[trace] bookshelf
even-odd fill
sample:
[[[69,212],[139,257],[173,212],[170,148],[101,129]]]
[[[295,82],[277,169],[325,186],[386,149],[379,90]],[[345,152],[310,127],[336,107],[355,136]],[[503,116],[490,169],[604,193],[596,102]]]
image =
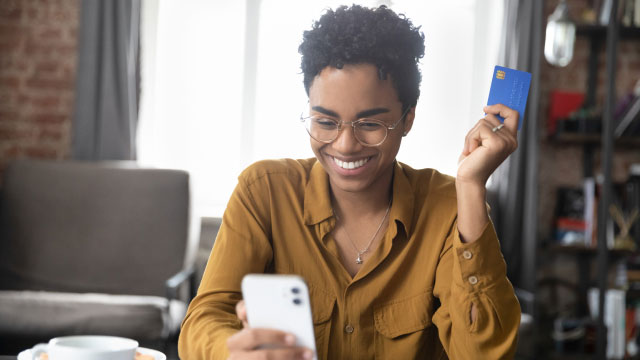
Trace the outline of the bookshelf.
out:
[[[604,40],[605,45],[606,87],[606,95],[602,119],[602,128],[599,142],[593,141],[584,141],[585,153],[592,156],[585,156],[585,161],[593,161],[594,143],[600,144],[603,179],[597,213],[597,248],[595,249],[597,286],[599,290],[598,311],[598,316],[596,324],[596,359],[606,359],[607,333],[607,328],[605,324],[605,296],[608,285],[607,277],[610,252],[607,246],[607,224],[609,217],[609,205],[612,201],[612,168],[614,141],[613,116],[615,101],[615,87],[617,52],[618,41],[620,37],[640,37],[640,29],[634,28],[620,28],[614,11],[607,26],[587,25],[578,27],[578,34],[588,36],[591,43],[591,50],[589,64],[588,91],[586,100],[589,105],[595,104],[596,84],[597,86],[598,52]],[[593,173],[586,173],[593,171],[593,163],[584,165],[585,175],[593,177]],[[618,9],[618,0],[612,0],[612,9]]]
[[[595,323],[596,333],[596,359],[606,359],[607,329],[604,323],[604,298],[608,283],[608,271],[612,263],[626,261],[630,258],[637,258],[638,254],[627,250],[611,249],[607,248],[607,223],[611,217],[608,210],[613,198],[612,168],[613,164],[613,155],[615,151],[633,151],[640,148],[640,136],[627,136],[615,137],[614,111],[616,100],[616,66],[618,51],[618,43],[620,39],[640,40],[640,27],[619,27],[618,19],[612,15],[608,25],[578,25],[576,35],[585,38],[589,41],[589,53],[587,75],[587,85],[585,97],[585,107],[595,107],[598,82],[598,72],[601,65],[599,56],[604,47],[605,57],[605,98],[603,115],[593,119],[598,126],[597,130],[578,132],[559,132],[547,139],[553,144],[560,146],[576,146],[582,148],[584,178],[594,178],[594,166],[596,155],[600,152],[600,161],[603,176],[597,212],[597,247],[566,245],[551,245],[546,249],[550,255],[572,258],[576,261],[579,271],[576,288],[581,299],[578,304],[580,314],[588,313],[584,299],[592,280],[591,274],[592,264],[595,259],[596,266],[594,279],[599,289],[599,317]],[[611,5],[615,9],[618,5],[618,0],[614,0]],[[640,294],[640,289],[635,292]]]

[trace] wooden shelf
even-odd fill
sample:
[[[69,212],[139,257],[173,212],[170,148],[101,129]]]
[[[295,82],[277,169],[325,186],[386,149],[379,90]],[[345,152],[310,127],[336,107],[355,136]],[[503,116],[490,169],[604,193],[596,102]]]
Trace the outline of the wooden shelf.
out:
[[[554,143],[561,144],[588,145],[601,145],[602,135],[598,133],[569,133],[565,132],[549,137],[549,140]],[[623,136],[614,140],[614,145],[617,147],[628,147],[632,148],[636,147],[640,147],[640,136]]]
[[[594,24],[578,24],[576,27],[576,34],[579,35],[593,37],[606,37],[607,27],[602,25]],[[627,27],[621,26],[619,29],[619,38],[624,39],[634,39],[640,38],[640,27]]]
[[[550,252],[557,253],[573,254],[577,255],[588,256],[596,256],[598,250],[594,247],[590,247],[579,245],[563,245],[555,244],[549,246]],[[624,249],[608,249],[608,255],[612,257],[625,257],[634,255],[638,252],[633,251]]]

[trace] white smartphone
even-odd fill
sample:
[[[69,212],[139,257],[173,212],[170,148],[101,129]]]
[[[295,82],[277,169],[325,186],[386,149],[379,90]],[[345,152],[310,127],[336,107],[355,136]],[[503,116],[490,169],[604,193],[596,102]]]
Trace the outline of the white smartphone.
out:
[[[314,332],[308,287],[300,276],[291,275],[247,274],[242,281],[242,292],[246,307],[248,322],[251,327],[276,329],[294,334],[296,338],[296,345],[305,347],[314,351],[314,359],[317,359]]]

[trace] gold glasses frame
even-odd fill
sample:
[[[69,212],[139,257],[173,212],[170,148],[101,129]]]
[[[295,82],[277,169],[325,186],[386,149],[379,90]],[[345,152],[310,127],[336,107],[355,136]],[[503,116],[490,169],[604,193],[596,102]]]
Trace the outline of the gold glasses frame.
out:
[[[409,106],[403,113],[399,120],[390,126],[383,121],[368,117],[350,121],[336,120],[327,115],[315,115],[305,116],[305,112],[300,115],[300,121],[305,124],[305,128],[310,137],[317,141],[325,143],[331,143],[337,138],[344,125],[352,125],[354,137],[360,144],[366,147],[373,147],[381,145],[385,141],[388,136],[389,130],[394,130],[402,121],[404,119],[410,108]],[[319,139],[312,135],[310,127],[311,127],[311,121],[315,118],[324,118],[331,122],[335,123],[336,127],[334,131],[335,135],[330,139]],[[381,141],[374,144],[370,144],[359,138],[358,134],[360,133],[358,126],[367,123],[374,123],[381,126],[385,130],[385,134]]]

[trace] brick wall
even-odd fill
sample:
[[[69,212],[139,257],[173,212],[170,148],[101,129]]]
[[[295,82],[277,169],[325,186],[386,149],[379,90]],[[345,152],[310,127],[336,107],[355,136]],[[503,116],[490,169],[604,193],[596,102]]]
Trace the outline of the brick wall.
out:
[[[78,20],[79,21],[79,0],[0,0],[0,174],[10,160],[18,158],[34,158],[57,159],[67,158],[70,153],[70,131],[74,97]]]
[[[557,191],[558,186],[581,186],[583,178],[583,146],[578,144],[555,143],[546,137],[546,125],[550,92],[555,89],[586,93],[590,47],[589,39],[583,36],[577,36],[573,59],[567,67],[559,68],[548,64],[543,57],[541,64],[541,77],[540,110],[538,124],[541,135],[539,153],[539,220],[539,236],[544,239],[548,238],[551,232]],[[619,40],[618,45],[616,72],[616,92],[618,98],[629,92],[640,78],[640,38]],[[640,162],[640,148],[626,147],[617,147],[613,159],[613,182],[622,182],[626,181],[628,169],[631,163]],[[598,105],[603,108],[606,92],[605,48],[604,43],[599,53],[598,83],[596,96]],[[581,18],[582,11],[587,7],[589,0],[572,0],[568,2],[572,18],[577,21]],[[602,149],[598,145],[595,149],[595,172],[600,173],[600,156]],[[556,1],[546,1],[545,18],[552,12],[557,3]]]

